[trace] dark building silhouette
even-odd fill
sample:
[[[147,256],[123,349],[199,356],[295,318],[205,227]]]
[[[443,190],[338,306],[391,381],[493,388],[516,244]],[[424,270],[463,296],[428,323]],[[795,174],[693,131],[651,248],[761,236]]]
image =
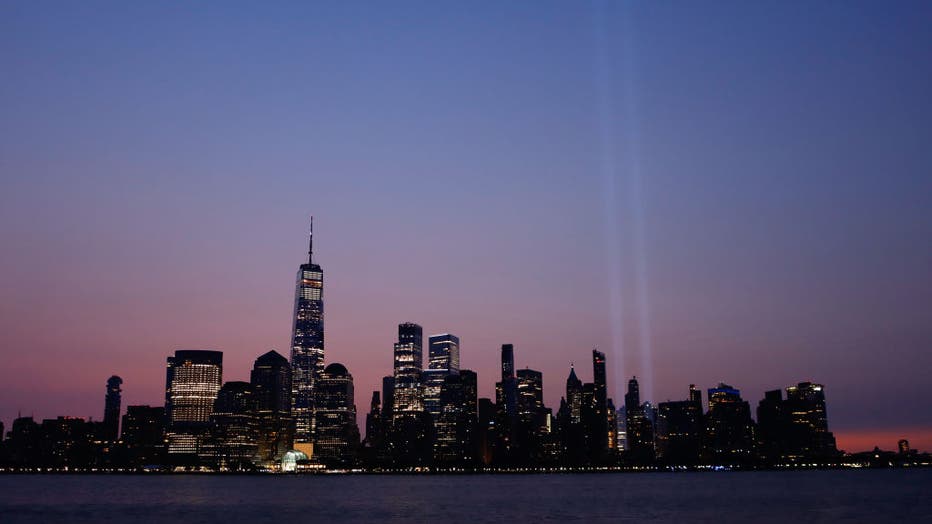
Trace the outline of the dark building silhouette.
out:
[[[23,467],[36,466],[40,464],[41,451],[40,447],[41,437],[40,425],[34,421],[33,417],[17,417],[12,424],[8,439],[4,444],[7,449],[9,463],[13,466]]]
[[[202,463],[221,471],[244,471],[254,469],[254,460],[257,454],[258,422],[256,415],[257,398],[252,383],[240,381],[225,382],[221,388],[214,403],[213,411],[210,416],[211,431],[210,436],[200,448],[198,454]]]
[[[200,447],[210,430],[210,418],[222,381],[222,352],[206,350],[177,350],[175,355],[167,358],[166,383],[166,400],[167,438],[169,459],[179,465],[194,465]]]
[[[475,462],[477,453],[477,389],[476,374],[469,370],[462,370],[457,374],[452,374],[447,376],[441,389],[440,402],[441,413],[436,420],[435,432],[434,461],[441,465],[450,465],[469,466]]]
[[[385,426],[384,430],[386,431],[391,424],[393,418],[394,398],[394,376],[387,376],[382,378],[382,417],[385,422]]]
[[[785,408],[782,390],[777,389],[765,392],[765,396],[758,404],[757,413],[758,430],[757,434],[758,442],[758,457],[768,464],[776,464],[782,462],[783,458],[787,451],[788,441],[789,418]]]
[[[284,455],[294,447],[294,420],[291,415],[292,385],[292,367],[284,356],[273,350],[262,355],[256,359],[250,377],[250,382],[255,400],[254,411],[256,427],[257,448],[254,462],[258,467],[275,469],[279,467]]]
[[[759,454],[766,463],[801,462],[823,461],[834,458],[837,454],[834,436],[828,429],[824,390],[823,385],[803,382],[786,388],[787,398],[783,399],[781,390],[766,391],[764,399],[759,402],[757,410]]]
[[[323,273],[320,265],[313,262],[313,216],[309,236],[308,261],[299,267],[296,278],[292,338],[291,362],[292,370],[292,415],[295,421],[294,447],[308,456],[312,455],[315,431],[315,381],[324,368],[324,324]]]
[[[543,380],[541,372],[526,368],[516,371],[517,395],[517,429],[516,446],[520,454],[520,461],[528,464],[535,463],[542,463],[550,460],[551,420],[551,411],[545,408],[543,400]]]
[[[740,391],[727,384],[721,383],[717,387],[708,389],[709,410],[705,418],[704,451],[706,461],[718,465],[744,465],[753,462],[755,449],[754,434],[754,424],[751,418],[749,404],[741,398]]]
[[[497,435],[496,421],[498,410],[497,405],[488,398],[481,398],[478,400],[477,423],[477,449],[479,462],[483,465],[487,466],[493,464]]]
[[[659,403],[656,430],[656,450],[657,460],[663,464],[668,465],[689,466],[699,464],[701,453],[701,441],[704,428],[702,411],[701,398],[694,386],[690,385],[690,400]]]
[[[359,442],[359,433],[356,420],[353,377],[341,363],[331,363],[318,378],[316,386],[317,439],[312,458],[330,467],[350,467],[355,464]]]
[[[571,364],[571,370],[566,382],[566,400],[569,411],[571,423],[581,423],[582,396],[582,390],[583,386],[581,380],[576,376],[574,367]]]
[[[379,391],[373,391],[370,403],[370,409],[366,416],[365,437],[362,443],[361,455],[361,459],[365,464],[374,465],[379,465],[385,462],[384,455],[386,433],[385,428],[385,420],[383,417],[381,406],[381,396]]]
[[[122,421],[122,441],[125,447],[127,463],[132,467],[155,467],[164,464],[166,451],[165,432],[165,408],[145,405],[128,406]]]
[[[654,440],[654,428],[649,411],[650,407],[640,402],[639,385],[637,380],[634,376],[628,383],[628,389],[625,396],[626,438],[628,447],[625,454],[625,459],[627,463],[635,465],[644,465],[653,463],[655,457]]]
[[[789,452],[802,458],[827,458],[837,455],[835,438],[828,428],[824,389],[824,385],[807,382],[802,382],[794,386],[787,387],[786,411],[789,417]]]
[[[566,392],[565,401],[561,401],[561,405],[558,417],[560,449],[558,453],[562,459],[564,465],[571,466],[582,465],[588,463],[587,433],[583,421],[584,407],[583,396],[583,385],[575,373],[575,368],[571,364],[571,369],[566,381]]]
[[[501,349],[501,380],[496,383],[496,406],[497,410],[495,423],[496,433],[494,448],[494,461],[499,464],[514,465],[521,460],[519,451],[516,447],[518,434],[517,381],[514,360],[514,349],[512,344],[502,344]]]
[[[114,442],[118,440],[119,436],[119,427],[121,407],[121,387],[123,380],[119,377],[114,375],[107,380],[104,415],[102,426],[103,430],[101,436],[103,440]]]

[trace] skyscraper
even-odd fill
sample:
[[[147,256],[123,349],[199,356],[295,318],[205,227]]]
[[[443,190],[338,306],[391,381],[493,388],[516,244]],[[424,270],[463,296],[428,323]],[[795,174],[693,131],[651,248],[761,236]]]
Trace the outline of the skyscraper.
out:
[[[315,457],[328,466],[333,467],[350,467],[354,463],[359,442],[359,434],[356,418],[353,377],[341,363],[331,363],[318,378],[316,388],[317,432],[315,447]]]
[[[122,421],[122,440],[126,448],[127,456],[130,465],[138,467],[163,464],[165,449],[165,408],[145,405],[128,406]]]
[[[250,382],[232,381],[223,384],[217,396],[210,418],[210,437],[198,451],[202,464],[208,464],[221,471],[235,471],[252,470],[253,461],[257,453],[257,420],[255,414],[256,401],[254,388]]]
[[[268,468],[274,468],[279,466],[284,455],[293,448],[294,432],[293,420],[291,416],[292,368],[285,357],[273,350],[262,355],[255,360],[250,380],[255,398],[255,410],[257,429],[257,452],[255,460],[258,466]]]
[[[705,419],[705,432],[703,443],[705,450],[705,459],[721,465],[745,464],[751,461],[755,448],[753,437],[753,422],[751,418],[749,404],[741,398],[739,390],[721,382],[717,387],[708,389],[708,399],[709,409]]]
[[[396,420],[407,415],[424,411],[423,393],[421,381],[422,367],[422,353],[423,331],[420,325],[413,323],[403,323],[398,326],[398,342],[394,344],[394,383],[393,406],[393,419]]]
[[[168,357],[166,373],[166,401],[165,405],[167,425],[168,454],[173,455],[195,455],[209,428],[209,418],[222,382],[222,352],[206,350],[178,350],[173,357]]]
[[[566,401],[570,417],[570,422],[576,424],[581,422],[582,383],[575,373],[575,368],[571,364],[571,370],[566,382]]]
[[[107,381],[103,427],[103,432],[102,436],[104,440],[113,441],[117,441],[119,434],[119,425],[121,406],[121,390],[122,380],[119,376],[113,375]]]
[[[826,457],[834,455],[836,451],[835,437],[828,429],[824,385],[807,382],[802,382],[786,388],[787,398],[785,402],[787,414],[789,418],[789,450],[794,453],[806,457]]]
[[[642,465],[651,463],[654,459],[654,428],[645,405],[641,403],[639,393],[639,385],[635,376],[628,383],[628,390],[625,396],[626,440],[628,448],[626,454],[626,461],[631,464]]]
[[[505,406],[499,406],[499,409],[504,408],[504,412],[508,417],[513,418],[517,413],[517,381],[515,372],[514,355],[514,349],[512,344],[503,344],[501,348],[501,377],[502,399]]]
[[[428,369],[423,370],[424,398],[425,410],[430,413],[434,421],[437,421],[441,411],[440,400],[440,394],[442,386],[446,377],[459,372],[459,338],[451,333],[429,336],[429,356]]]
[[[313,219],[312,217],[309,239],[308,261],[300,266],[297,273],[293,325],[291,360],[292,372],[292,415],[295,419],[295,448],[310,456],[313,451],[315,425],[314,410],[315,395],[314,390],[315,380],[324,369],[324,317],[323,294],[323,275],[321,267],[313,261]]]
[[[593,439],[591,447],[593,456],[604,455],[608,448],[608,428],[607,395],[606,365],[605,354],[593,348],[592,352],[593,372],[593,419],[590,434]]]

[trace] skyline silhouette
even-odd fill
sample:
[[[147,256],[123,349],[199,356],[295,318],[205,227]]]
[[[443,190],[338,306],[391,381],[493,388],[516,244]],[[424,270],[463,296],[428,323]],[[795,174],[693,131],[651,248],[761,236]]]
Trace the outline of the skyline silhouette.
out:
[[[809,380],[828,386],[832,428],[842,449],[890,448],[903,436],[917,449],[932,450],[932,321],[932,162],[925,138],[931,134],[928,3],[757,6],[736,2],[702,7],[598,3],[583,6],[541,2],[530,15],[518,5],[315,6],[283,2],[276,7],[5,3],[0,15],[0,168],[5,188],[0,194],[0,342],[6,362],[0,371],[0,418],[8,429],[16,413],[103,417],[101,384],[110,374],[123,377],[125,404],[158,404],[164,393],[164,357],[179,348],[215,348],[224,351],[225,380],[247,380],[253,358],[272,349],[289,354],[295,264],[303,260],[306,217],[312,210],[318,220],[315,258],[327,271],[327,362],[343,362],[357,380],[359,406],[390,368],[394,330],[399,322],[417,321],[428,334],[451,332],[462,339],[462,367],[477,371],[481,397],[492,397],[501,343],[514,343],[518,369],[529,366],[543,373],[545,403],[553,407],[571,361],[582,362],[593,347],[607,354],[609,397],[619,401],[632,374],[642,379],[641,397],[657,402],[681,398],[685,384],[733,384],[753,403],[770,389]]]

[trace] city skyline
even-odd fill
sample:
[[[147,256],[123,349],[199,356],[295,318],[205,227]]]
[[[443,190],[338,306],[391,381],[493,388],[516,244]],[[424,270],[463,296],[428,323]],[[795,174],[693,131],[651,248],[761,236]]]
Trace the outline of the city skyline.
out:
[[[927,4],[904,2],[889,7],[862,3],[858,9],[733,4],[675,9],[657,4],[538,5],[530,18],[518,6],[372,8],[283,5],[261,14],[243,5],[219,14],[204,6],[3,5],[0,23],[1,94],[5,117],[0,123],[0,239],[0,342],[6,361],[0,373],[0,419],[8,430],[18,412],[43,418],[66,414],[103,419],[101,384],[111,374],[122,378],[122,406],[158,403],[163,394],[165,357],[185,347],[222,349],[225,381],[247,381],[255,358],[272,349],[291,354],[296,266],[301,262],[309,212],[319,218],[316,260],[327,270],[327,363],[342,362],[356,381],[358,417],[388,369],[398,322],[417,322],[428,334],[453,333],[462,341],[460,368],[477,371],[479,396],[493,398],[502,344],[514,344],[517,368],[543,372],[545,404],[555,410],[571,361],[585,383],[592,347],[607,354],[607,396],[619,402],[632,375],[638,376],[642,400],[681,400],[685,385],[731,384],[753,403],[767,391],[804,381],[827,384],[832,428],[842,449],[892,448],[902,436],[918,449],[932,449],[932,402],[924,392],[932,382],[932,244],[932,163],[924,137],[930,135]]]
[[[322,269],[313,259],[313,220],[311,216],[307,262],[300,265],[295,288],[291,362],[272,349],[257,358],[250,382],[222,380],[223,351],[214,349],[176,350],[174,357],[169,356],[165,389],[165,438],[167,454],[190,453],[203,445],[195,436],[206,432],[219,405],[230,406],[230,400],[220,401],[229,386],[238,395],[282,395],[278,401],[269,398],[261,402],[260,413],[283,413],[286,419],[271,421],[270,435],[289,435],[294,450],[316,458],[315,446],[325,441],[323,457],[340,462],[347,452],[333,438],[344,430],[330,422],[324,438],[317,437],[316,423],[300,423],[303,406],[305,421],[316,421],[316,402],[333,397],[326,393],[348,378],[348,392],[340,403],[349,398],[350,405],[340,408],[328,399],[327,416],[345,422],[347,411],[356,428],[357,439],[369,440],[369,417],[354,405],[353,377],[340,362],[325,363],[323,347],[323,290]],[[546,422],[536,421],[545,428],[558,421],[552,407],[566,408],[565,420],[592,426],[594,419],[607,426],[588,428],[598,434],[608,435],[606,440],[578,446],[594,446],[595,451],[620,447],[614,425],[609,423],[616,415],[612,398],[608,397],[605,353],[592,348],[593,382],[584,384],[578,379],[571,361],[565,389],[555,393],[561,400],[555,405],[544,402],[543,374],[528,367],[516,368],[514,344],[502,344],[499,355],[500,380],[494,383],[494,404],[506,417],[536,416],[546,408]],[[441,422],[441,396],[446,377],[460,374],[460,338],[448,332],[429,336],[427,355],[423,352],[424,330],[418,323],[401,322],[393,349],[394,370],[376,385],[372,395],[393,400],[386,424],[395,425],[406,415],[429,414],[435,427]],[[655,460],[639,453],[639,446],[649,446],[650,457],[662,447],[655,440],[657,405],[663,418],[664,411],[695,403],[702,418],[702,393],[690,382],[688,400],[662,402],[640,396],[637,375],[630,377],[618,417],[627,412],[627,444],[632,460],[650,464]],[[122,378],[113,374],[107,381],[102,431],[106,439],[115,441],[121,413]],[[717,388],[709,388],[708,407],[712,414],[719,394],[741,399],[739,390],[721,381]],[[825,401],[821,383],[815,386],[822,403],[815,425],[827,431]],[[782,402],[782,389],[766,391],[760,409],[776,410],[762,406]],[[277,369],[285,365],[290,369],[286,377],[275,378],[273,390],[265,377],[277,377]],[[303,394],[294,383],[294,377],[310,378]],[[796,395],[797,386],[786,386],[788,402]],[[592,405],[591,420],[584,422],[585,405]],[[172,392],[181,376],[181,398]],[[327,385],[321,391],[315,384],[323,376]],[[271,456],[281,457],[287,449],[279,447]],[[650,418],[641,406],[655,411]],[[377,437],[386,434],[384,427],[379,429]],[[464,369],[474,380],[477,373]],[[748,404],[746,415],[751,421],[751,409]],[[483,399],[478,387],[475,400]],[[813,383],[799,382],[800,389]],[[831,436],[831,448],[835,449],[835,439]],[[333,456],[335,448],[345,451]],[[899,447],[906,437],[897,438]],[[924,442],[922,435],[913,443]],[[246,400],[235,401],[245,406]]]

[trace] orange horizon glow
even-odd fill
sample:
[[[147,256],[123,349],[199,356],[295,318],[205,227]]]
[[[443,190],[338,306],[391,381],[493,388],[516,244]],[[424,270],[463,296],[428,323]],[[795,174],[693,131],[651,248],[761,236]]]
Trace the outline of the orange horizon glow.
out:
[[[875,446],[885,451],[896,451],[899,439],[905,439],[909,441],[910,448],[925,452],[932,450],[932,428],[896,428],[881,430],[843,430],[834,432],[838,449],[851,453],[873,450]]]

